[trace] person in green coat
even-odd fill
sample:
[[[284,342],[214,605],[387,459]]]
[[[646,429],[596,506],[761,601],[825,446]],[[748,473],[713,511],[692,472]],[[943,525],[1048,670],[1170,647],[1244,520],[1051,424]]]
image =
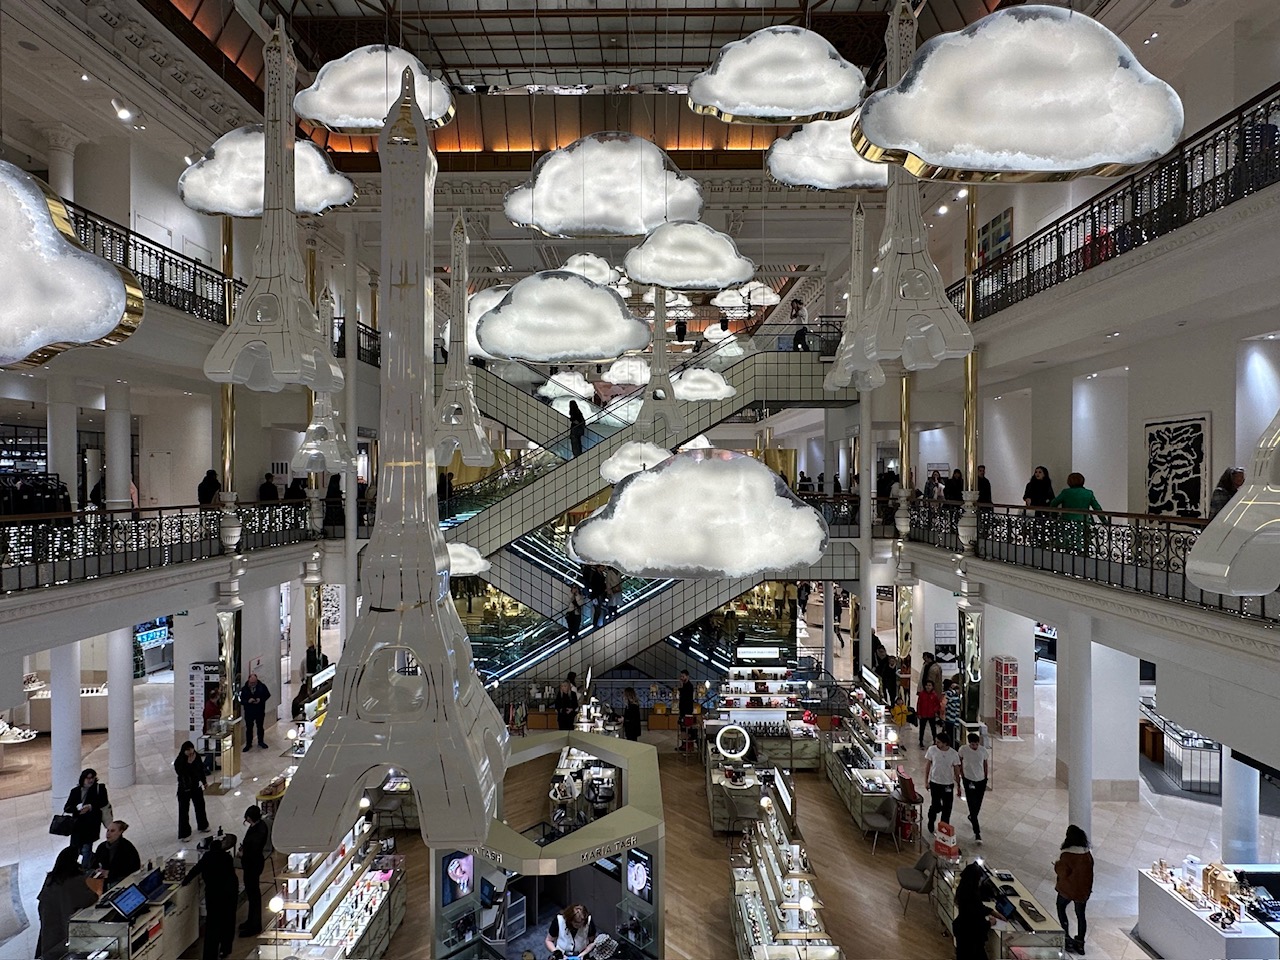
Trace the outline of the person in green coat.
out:
[[[1049,507],[1062,507],[1071,510],[1089,510],[1102,513],[1102,508],[1091,490],[1084,486],[1085,478],[1080,472],[1072,472],[1067,479],[1067,484],[1051,502]],[[1062,522],[1062,544],[1067,549],[1078,553],[1084,544],[1083,528],[1088,515],[1081,512],[1064,512],[1061,516]]]

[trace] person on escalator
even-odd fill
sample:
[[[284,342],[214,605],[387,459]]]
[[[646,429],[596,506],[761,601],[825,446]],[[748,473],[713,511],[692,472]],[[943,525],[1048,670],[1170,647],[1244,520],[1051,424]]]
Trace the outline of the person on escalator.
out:
[[[581,625],[585,600],[579,587],[576,583],[572,585],[568,610],[566,614],[566,624],[569,638],[571,642],[577,639]]]
[[[571,448],[573,457],[580,456],[583,452],[583,442],[586,430],[585,419],[576,401],[570,400],[569,405],[570,435]]]

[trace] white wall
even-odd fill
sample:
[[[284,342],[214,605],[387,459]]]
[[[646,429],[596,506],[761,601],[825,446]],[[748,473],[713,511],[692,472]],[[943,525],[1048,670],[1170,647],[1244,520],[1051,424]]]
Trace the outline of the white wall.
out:
[[[1248,469],[1252,464],[1258,440],[1280,406],[1280,341],[1253,340],[1240,343],[1237,350],[1235,453],[1234,464]],[[1210,482],[1215,483],[1227,465],[1216,465],[1210,474]]]
[[[1123,512],[1127,510],[1129,486],[1127,472],[1129,461],[1127,454],[1128,434],[1126,418],[1128,403],[1128,378],[1122,370],[1118,372],[1105,372],[1093,379],[1079,378],[1074,382],[1073,401],[1072,470],[1084,474],[1086,487],[1092,490],[1105,511]],[[1059,476],[1055,490],[1066,486],[1066,476]]]
[[[1132,782],[1136,785],[1139,771],[1137,737],[1117,735],[1119,731],[1136,731],[1139,723],[1139,658],[1094,641],[1091,651],[1093,719],[1093,777],[1095,781]]]
[[[220,269],[220,219],[197,213],[185,206],[177,192],[177,181],[185,166],[180,159],[171,159],[148,148],[144,141],[134,137],[131,141],[131,189],[132,219],[129,225],[144,236],[215,269]]]
[[[218,469],[218,463],[209,461],[209,452],[216,444],[211,404],[207,395],[152,397],[134,394],[132,402],[139,416],[140,476],[138,482],[141,506],[192,504],[196,503],[196,488],[208,469]],[[237,398],[246,391],[237,391]]]
[[[913,618],[916,629],[913,645],[913,665],[918,669],[922,661],[922,653],[934,651],[934,627],[936,623],[958,624],[958,617],[956,599],[949,590],[945,590],[931,583],[923,582],[919,597],[920,617]]]
[[[929,476],[927,468],[929,463],[949,463],[951,471],[958,468],[963,470],[960,429],[956,427],[942,427],[944,428],[922,430],[914,434],[916,446],[913,462],[917,488],[922,489]],[[949,475],[949,471],[944,471],[943,476],[944,480]]]
[[[75,197],[77,204],[126,227],[131,225],[130,142],[124,137],[93,143],[85,143],[78,146],[75,153]]]
[[[1018,702],[1019,736],[1027,740],[1034,733],[1035,711],[1034,679],[1035,671],[1034,620],[988,604],[984,604],[982,621],[983,669],[981,716],[988,720],[995,715],[996,683],[991,659],[997,656],[1012,656],[1018,658]]]
[[[993,500],[997,503],[1020,504],[1026,483],[1036,465],[1032,459],[1032,391],[1028,388],[999,394],[982,403],[982,426],[981,439],[982,461],[987,467],[986,476],[991,483]]]

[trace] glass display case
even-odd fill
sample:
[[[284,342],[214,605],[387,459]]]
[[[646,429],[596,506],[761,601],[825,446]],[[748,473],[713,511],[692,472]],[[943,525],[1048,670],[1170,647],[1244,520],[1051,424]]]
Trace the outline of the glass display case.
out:
[[[1222,748],[1219,743],[1186,729],[1156,712],[1155,697],[1145,697],[1140,700],[1140,714],[1158,730],[1163,739],[1163,771],[1174,785],[1183,790],[1214,795],[1221,793]]]
[[[791,769],[818,769],[821,759],[819,731],[816,725],[804,721],[805,710],[802,700],[808,689],[807,682],[790,679],[791,670],[784,666],[735,664],[730,669],[728,679],[720,685],[716,702],[719,719],[741,726],[751,734],[758,751],[764,751],[771,763]]]

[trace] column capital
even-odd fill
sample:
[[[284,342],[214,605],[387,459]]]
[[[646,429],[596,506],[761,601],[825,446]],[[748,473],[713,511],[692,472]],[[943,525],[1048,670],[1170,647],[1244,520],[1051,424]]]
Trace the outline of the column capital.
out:
[[[34,125],[34,129],[44,137],[50,150],[62,151],[73,153],[75,149],[80,143],[87,142],[89,138],[62,122],[53,121]]]

